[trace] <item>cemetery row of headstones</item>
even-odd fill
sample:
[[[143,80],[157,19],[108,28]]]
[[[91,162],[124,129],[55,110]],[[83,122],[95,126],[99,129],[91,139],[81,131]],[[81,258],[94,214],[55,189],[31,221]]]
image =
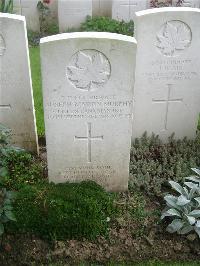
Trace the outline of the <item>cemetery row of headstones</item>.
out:
[[[59,22],[59,29],[61,33],[69,29],[76,28],[80,27],[81,23],[85,21],[87,16],[108,16],[120,21],[123,20],[127,22],[135,19],[135,12],[151,8],[167,6],[171,6],[175,7],[180,6],[185,7],[200,8],[200,0],[51,0],[48,5],[51,12],[50,15],[52,22]],[[33,31],[40,31],[39,13],[37,8],[38,0],[14,0],[14,13],[26,16],[28,30],[29,29]]]
[[[43,83],[43,97],[44,105],[49,179],[54,182],[77,181],[91,179],[104,186],[107,190],[120,191],[127,189],[129,174],[129,160],[132,134],[133,138],[141,136],[145,132],[158,134],[165,141],[174,132],[177,139],[186,136],[191,139],[195,137],[200,107],[200,57],[199,53],[200,41],[200,32],[198,26],[200,22],[200,10],[188,8],[166,8],[162,9],[141,11],[137,13],[136,36],[138,43],[137,54],[135,38],[131,37],[109,33],[69,33],[43,38],[41,42],[41,59]],[[13,130],[13,143],[32,151],[37,151],[37,140],[30,73],[27,40],[25,33],[25,19],[21,16],[4,14],[0,14],[0,122]]]

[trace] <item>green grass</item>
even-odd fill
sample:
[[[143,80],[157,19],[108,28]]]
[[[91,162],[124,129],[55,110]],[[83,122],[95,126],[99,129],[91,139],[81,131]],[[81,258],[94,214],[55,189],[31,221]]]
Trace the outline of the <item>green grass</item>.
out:
[[[36,113],[36,117],[38,134],[39,136],[43,136],[45,135],[44,118],[43,104],[42,91],[41,71],[40,62],[40,52],[39,47],[31,47],[33,48],[29,48],[30,52],[31,69],[32,75],[33,92],[34,96],[35,107]]]

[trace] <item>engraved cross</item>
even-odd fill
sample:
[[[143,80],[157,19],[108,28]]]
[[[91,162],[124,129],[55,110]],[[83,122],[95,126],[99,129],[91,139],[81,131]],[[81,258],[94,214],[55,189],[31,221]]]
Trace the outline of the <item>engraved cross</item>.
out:
[[[87,144],[88,156],[87,154],[88,158],[88,163],[91,163],[92,161],[92,140],[103,140],[104,136],[103,135],[101,136],[92,136],[92,125],[91,123],[87,123],[87,137],[81,137],[75,136],[75,140],[87,140]]]
[[[173,85],[171,84],[167,84],[168,90],[168,92],[167,99],[152,99],[152,102],[156,104],[163,103],[167,104],[166,105],[165,115],[164,124],[164,129],[165,131],[168,130],[168,121],[169,109],[170,103],[182,103],[183,101],[183,99],[182,98],[178,98],[172,99],[171,96],[171,92]]]

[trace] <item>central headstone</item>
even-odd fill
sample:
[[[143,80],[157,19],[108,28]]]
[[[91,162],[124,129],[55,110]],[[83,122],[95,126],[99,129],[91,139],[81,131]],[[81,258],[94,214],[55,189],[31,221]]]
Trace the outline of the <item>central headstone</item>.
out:
[[[146,130],[149,134],[153,133],[158,134],[166,142],[169,136],[174,132],[176,138],[184,138],[182,137],[194,138],[196,133],[200,108],[200,55],[199,51],[200,43],[200,32],[198,26],[200,22],[200,9],[183,8],[165,8],[143,11],[136,13],[137,17],[136,24],[136,33],[138,44],[135,91],[135,101],[133,131],[133,137],[140,137]]]
[[[74,33],[72,34],[64,34],[45,38],[41,40],[41,50],[43,81],[46,134],[49,177],[50,181],[58,182],[90,180],[95,181],[106,188],[107,190],[120,191],[126,190],[128,186],[130,150],[131,144],[132,103],[134,78],[136,43],[134,38],[126,36],[108,33]]]

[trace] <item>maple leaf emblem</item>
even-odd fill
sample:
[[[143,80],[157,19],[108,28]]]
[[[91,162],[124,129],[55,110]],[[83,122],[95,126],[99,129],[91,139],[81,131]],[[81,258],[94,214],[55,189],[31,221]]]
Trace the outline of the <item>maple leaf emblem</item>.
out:
[[[73,63],[73,65],[67,67],[67,74],[68,78],[74,85],[77,88],[89,91],[106,83],[109,78],[110,74],[110,65],[107,58],[101,53],[97,51],[93,50],[92,51],[88,50],[84,50],[86,51],[80,51],[75,55],[75,59]]]
[[[171,21],[173,22],[168,22],[165,24],[163,29],[161,33],[157,34],[157,41],[158,39],[157,47],[161,50],[164,55],[168,56],[172,56],[176,55],[178,51],[185,50],[190,45],[191,41],[191,33],[190,29],[185,23],[178,21]]]

